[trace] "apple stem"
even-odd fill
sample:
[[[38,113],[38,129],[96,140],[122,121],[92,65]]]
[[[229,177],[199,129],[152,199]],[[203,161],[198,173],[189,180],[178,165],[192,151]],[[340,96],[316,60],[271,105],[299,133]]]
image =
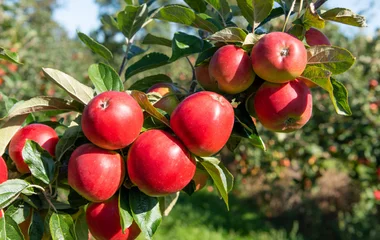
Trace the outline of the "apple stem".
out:
[[[294,0],[292,3],[291,7],[285,20],[284,26],[283,27],[282,32],[285,32],[285,29],[291,14],[293,11],[295,7],[295,4],[297,0]]]

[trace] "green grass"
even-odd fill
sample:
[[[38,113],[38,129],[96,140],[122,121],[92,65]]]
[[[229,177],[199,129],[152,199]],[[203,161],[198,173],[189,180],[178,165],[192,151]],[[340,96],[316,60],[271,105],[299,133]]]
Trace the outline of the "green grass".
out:
[[[231,197],[230,202],[230,211],[228,211],[222,200],[217,195],[208,193],[207,191],[201,191],[190,197],[182,193],[177,204],[167,218],[164,218],[158,230],[152,239],[157,240],[245,240],[283,240],[287,239],[294,240],[302,239],[294,233],[288,234],[285,229],[275,229],[262,215],[258,214],[248,201]],[[141,236],[137,239],[142,240],[144,236]],[[298,230],[294,228],[295,232]]]

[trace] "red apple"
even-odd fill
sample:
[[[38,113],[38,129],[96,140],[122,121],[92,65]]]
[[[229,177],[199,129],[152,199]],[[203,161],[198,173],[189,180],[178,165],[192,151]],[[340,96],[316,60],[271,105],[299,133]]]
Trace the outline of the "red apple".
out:
[[[110,150],[114,150],[123,148],[129,145],[136,139],[140,132],[143,124],[143,115],[142,110],[137,102],[128,94],[124,92],[108,91],[100,94],[91,100],[85,108],[82,115],[81,123],[84,134],[91,142],[100,147]]]
[[[312,96],[310,90],[302,81],[296,80],[286,83],[278,84],[267,82],[262,85],[256,94],[254,100],[254,107],[258,119],[265,128],[275,132],[291,132],[301,128],[303,126],[309,121],[312,113]]]
[[[305,39],[308,45],[312,46],[319,45],[331,45],[331,44],[328,38],[322,32],[315,28],[311,28],[305,32]]]
[[[92,203],[87,207],[86,212],[86,219],[89,231],[94,238],[98,240],[133,240],[137,238],[141,231],[135,222],[127,229],[123,233],[121,228],[118,202],[118,198],[115,196],[105,202],[99,203]]]
[[[3,218],[4,217],[4,213],[3,209],[0,209],[0,218]]]
[[[195,75],[198,82],[204,89],[208,91],[219,92],[218,84],[216,80],[212,80],[210,77],[209,72],[209,63],[201,65],[195,67]]]
[[[193,178],[192,180],[194,181],[195,185],[195,191],[198,191],[205,187],[206,184],[208,179],[209,175],[205,170],[200,170],[202,169],[197,168]]]
[[[154,92],[160,94],[162,97],[159,101],[154,104],[155,107],[160,109],[166,112],[170,115],[174,110],[179,103],[179,101],[176,95],[176,89],[175,85],[168,83],[156,83],[158,84],[154,84],[151,88],[149,88],[147,92],[150,93]]]
[[[209,64],[209,75],[211,79],[211,82],[217,82],[220,90],[226,93],[232,94],[236,94],[244,91],[253,83],[255,76],[250,62],[250,58],[247,52],[240,48],[234,45],[227,45],[218,49],[213,56]]]
[[[69,160],[68,169],[68,182],[71,187],[86,199],[93,202],[99,202],[107,200],[114,195],[123,182],[125,174],[125,164],[123,159],[119,153],[112,151],[103,149],[91,144],[85,144],[78,147],[72,154]]]
[[[375,89],[378,85],[378,81],[375,79],[371,79],[369,83],[369,89]]]
[[[373,192],[375,199],[375,200],[379,201],[380,199],[380,190],[376,190]]]
[[[195,161],[188,150],[185,147],[178,139],[166,132],[161,130],[148,130],[140,135],[132,145],[128,153],[127,163],[127,167],[130,180],[143,192],[150,196],[162,196],[180,191],[182,189],[189,183],[194,175],[196,167]]]
[[[214,92],[202,91],[191,95],[182,101],[175,110],[172,115],[170,120],[170,124],[174,132],[190,151],[196,155],[201,156],[210,156],[220,151],[227,142],[231,134],[234,122],[234,113],[232,105],[222,96]]]
[[[9,147],[9,154],[10,158],[14,161],[18,171],[22,173],[26,173],[30,172],[28,165],[24,161],[22,155],[22,151],[24,147],[26,140],[32,140],[39,144],[41,147],[47,151],[53,156],[55,155],[55,148],[57,143],[59,139],[54,129],[46,125],[35,123],[26,126],[18,130],[10,142]]]
[[[0,159],[0,184],[4,182],[8,179],[8,169],[5,161],[1,156]]]
[[[251,55],[253,69],[258,76],[267,81],[277,83],[282,83],[290,81],[300,76],[306,67],[307,61],[307,52],[305,47],[301,41],[289,34],[281,32],[271,32],[262,37],[254,46],[252,50]]]

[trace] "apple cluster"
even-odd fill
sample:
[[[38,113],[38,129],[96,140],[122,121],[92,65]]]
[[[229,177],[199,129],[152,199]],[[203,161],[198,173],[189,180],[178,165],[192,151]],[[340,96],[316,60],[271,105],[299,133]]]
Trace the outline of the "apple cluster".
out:
[[[309,87],[313,87],[317,85],[301,76],[306,67],[307,61],[307,51],[304,44],[295,37],[287,33],[279,32],[272,32],[263,36],[253,47],[249,55],[242,47],[230,44],[220,47],[211,58],[209,62],[203,63],[196,67],[195,71],[197,80],[204,89],[221,93],[230,94],[237,94],[246,91],[249,96],[246,101],[246,108],[248,112],[253,118],[257,118],[262,125],[267,129],[276,132],[291,132],[301,128],[308,122],[312,114],[312,97]],[[309,46],[320,45],[331,45],[327,37],[321,32],[314,28],[310,28],[305,35],[306,42]],[[263,82],[258,89],[252,90],[253,80]]]
[[[193,178],[196,191],[205,185],[208,174],[201,170],[197,171],[195,156],[210,156],[219,152],[228,140],[231,134],[234,122],[234,112],[231,103],[218,93],[206,91],[201,91],[191,95],[180,102],[175,95],[167,95],[170,91],[174,91],[174,84],[156,84],[148,92],[157,92],[168,97],[161,98],[155,105],[171,114],[170,125],[172,131],[156,129],[147,130],[142,132],[144,121],[144,113],[137,101],[126,92],[112,91],[103,92],[96,96],[85,106],[81,118],[81,126],[84,134],[89,141],[77,147],[71,154],[68,164],[68,184],[83,197],[91,202],[86,210],[87,223],[91,234],[97,239],[134,239],[141,233],[139,228],[134,222],[125,232],[121,231],[117,192],[126,180],[130,182],[148,196],[159,197],[178,192],[187,186]],[[59,138],[54,129],[46,125],[38,123],[33,123],[18,130],[9,144],[9,156],[14,162],[19,172],[29,174],[30,170],[23,157],[23,150],[27,140],[32,140],[37,143],[52,156],[55,156],[55,151]],[[128,152],[126,157],[122,154]]]

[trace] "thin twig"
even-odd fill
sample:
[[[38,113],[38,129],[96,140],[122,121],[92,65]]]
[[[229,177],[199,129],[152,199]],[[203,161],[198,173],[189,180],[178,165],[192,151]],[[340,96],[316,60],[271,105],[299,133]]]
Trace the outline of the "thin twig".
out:
[[[295,7],[295,4],[297,0],[294,0],[289,11],[287,16],[283,27],[282,32],[285,32],[285,29],[291,14],[293,11]]]
[[[188,57],[186,57],[186,58],[188,62],[191,67],[192,71],[192,80],[195,80],[196,78],[195,73],[195,69],[193,65]]]
[[[329,0],[318,0],[318,1],[314,3],[315,9],[317,9],[323,5],[324,3],[328,1]]]
[[[302,10],[303,4],[303,0],[300,0],[300,4],[298,13],[297,14],[297,18],[301,17],[300,16],[300,14]]]

